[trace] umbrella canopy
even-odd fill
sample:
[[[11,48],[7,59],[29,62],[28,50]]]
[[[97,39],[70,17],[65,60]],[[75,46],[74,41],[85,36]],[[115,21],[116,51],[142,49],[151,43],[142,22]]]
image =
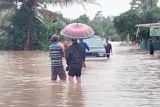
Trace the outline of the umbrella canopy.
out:
[[[82,38],[88,38],[92,36],[93,34],[94,36],[94,30],[89,26],[85,24],[79,23],[71,23],[73,24],[69,24],[62,29],[60,33],[60,34],[66,36],[64,37],[73,38],[79,39]]]

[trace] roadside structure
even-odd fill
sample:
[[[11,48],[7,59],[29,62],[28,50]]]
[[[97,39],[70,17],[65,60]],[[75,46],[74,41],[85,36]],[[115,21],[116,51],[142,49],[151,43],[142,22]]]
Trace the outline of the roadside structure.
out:
[[[149,49],[149,41],[151,38],[154,42],[153,43],[156,50],[160,50],[160,23],[148,23],[146,24],[139,24],[135,25],[137,28],[136,36],[138,39],[140,44],[140,48],[143,49]]]

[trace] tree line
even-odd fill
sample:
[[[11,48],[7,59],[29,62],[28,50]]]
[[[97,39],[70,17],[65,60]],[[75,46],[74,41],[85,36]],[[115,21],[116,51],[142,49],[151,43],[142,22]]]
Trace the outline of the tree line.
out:
[[[0,5],[0,15],[1,13],[0,20],[0,49],[3,50],[47,50],[50,42],[50,36],[53,34],[59,34],[60,30],[66,25],[73,22],[79,22],[87,24],[93,28],[95,32],[95,34],[104,37],[109,37],[113,40],[124,40],[129,33],[131,41],[136,41],[136,36],[135,38],[136,30],[135,25],[142,23],[150,23],[157,22],[160,18],[160,8],[157,6],[158,0],[132,0],[131,5],[131,9],[123,13],[118,16],[112,16],[104,17],[101,11],[98,11],[95,16],[92,20],[85,14],[80,16],[76,19],[72,20],[63,17],[63,14],[49,11],[45,8],[48,4],[52,4],[56,5],[58,4],[62,6],[67,6],[76,2],[82,4],[86,2],[91,3],[95,3],[95,0],[81,0],[81,2],[78,0],[62,0],[58,1],[42,0],[1,0]],[[148,29],[143,29],[141,34],[146,36],[147,39],[149,37],[145,35],[148,33]],[[60,35],[61,40],[67,39]]]
[[[136,36],[136,29],[138,29],[134,26],[137,24],[143,24],[152,23],[156,23],[160,21],[160,7],[158,7],[158,0],[132,0],[131,5],[131,9],[123,13],[118,16],[115,17],[113,23],[114,21],[114,25],[116,29],[116,30],[120,36],[121,40],[125,40],[126,36],[129,35],[131,41],[136,41],[142,39],[146,39],[146,40],[150,38],[149,35],[149,28],[141,28],[140,31],[138,39]]]

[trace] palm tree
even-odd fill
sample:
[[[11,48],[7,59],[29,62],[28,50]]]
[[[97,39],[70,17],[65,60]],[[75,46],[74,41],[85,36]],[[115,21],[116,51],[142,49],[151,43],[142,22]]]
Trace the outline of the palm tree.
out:
[[[27,8],[28,12],[28,22],[27,33],[27,37],[26,44],[24,50],[32,50],[33,48],[33,35],[32,28],[33,22],[34,12],[36,11],[38,10],[36,10],[38,6],[41,6],[47,4],[51,4],[55,5],[66,6],[70,5],[74,3],[76,3],[84,5],[84,3],[95,3],[95,0],[3,0],[1,0],[6,2],[4,3],[8,3],[10,2],[11,4],[15,4],[15,3],[19,2],[24,6]]]
[[[20,6],[25,6],[27,8],[28,14],[28,22],[27,33],[27,37],[26,44],[24,50],[33,50],[33,36],[32,27],[34,14],[37,10],[37,7],[40,6],[47,4],[51,4],[55,5],[66,6],[70,5],[74,3],[76,3],[84,5],[84,3],[95,3],[95,0],[0,0],[3,2],[0,2],[0,4],[14,5],[18,3],[16,2],[23,4]]]

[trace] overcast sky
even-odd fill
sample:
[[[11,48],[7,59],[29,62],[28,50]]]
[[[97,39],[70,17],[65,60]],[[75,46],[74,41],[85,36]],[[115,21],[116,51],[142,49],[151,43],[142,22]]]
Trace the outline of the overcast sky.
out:
[[[67,18],[71,18],[73,19],[79,17],[80,15],[87,14],[87,17],[88,15],[91,20],[94,17],[97,12],[98,11],[102,11],[103,16],[107,17],[108,16],[114,16],[119,15],[119,14],[124,12],[130,9],[131,6],[130,5],[131,0],[97,0],[97,1],[101,6],[90,4],[88,4],[84,7],[86,7],[86,11],[83,7],[84,6],[79,5],[75,5],[75,4],[71,6],[67,7],[65,7],[61,8],[57,6],[53,8],[51,7],[49,7],[49,10],[54,11],[60,11],[63,15],[63,16]]]

